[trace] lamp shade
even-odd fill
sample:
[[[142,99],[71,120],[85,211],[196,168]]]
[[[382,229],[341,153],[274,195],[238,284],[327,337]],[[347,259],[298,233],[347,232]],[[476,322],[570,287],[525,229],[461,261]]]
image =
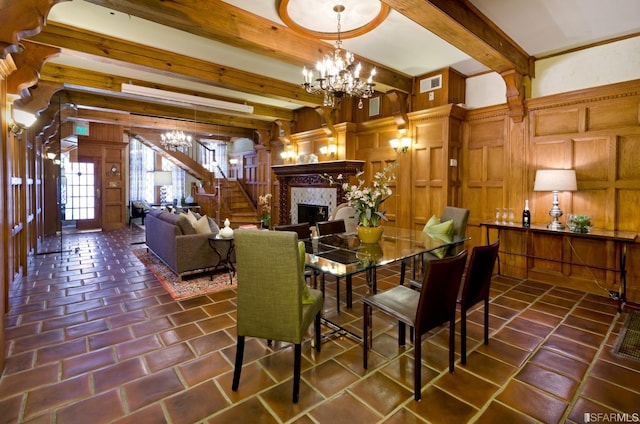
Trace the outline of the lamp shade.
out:
[[[170,171],[158,171],[154,172],[154,185],[157,186],[165,186],[172,185],[172,172]]]
[[[547,169],[545,170],[537,170],[534,185],[534,191],[577,191],[577,186],[575,170],[557,169]]]

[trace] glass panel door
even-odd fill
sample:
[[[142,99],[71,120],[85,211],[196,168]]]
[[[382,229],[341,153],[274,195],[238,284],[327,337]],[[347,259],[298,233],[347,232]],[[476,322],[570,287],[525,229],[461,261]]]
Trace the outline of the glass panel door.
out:
[[[99,210],[100,194],[100,189],[98,185],[97,170],[97,164],[91,161],[83,162],[74,162],[70,161],[65,163],[64,170],[64,179],[65,183],[62,192],[61,205],[63,212],[63,229],[79,229],[83,230],[100,228]]]

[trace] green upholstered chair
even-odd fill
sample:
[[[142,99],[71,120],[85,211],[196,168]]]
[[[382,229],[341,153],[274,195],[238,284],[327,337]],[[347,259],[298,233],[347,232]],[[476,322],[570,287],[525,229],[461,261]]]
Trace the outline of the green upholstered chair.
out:
[[[440,222],[453,221],[453,232],[452,236],[455,238],[464,237],[466,233],[467,224],[470,211],[468,209],[450,206],[446,206],[443,210],[440,218]],[[413,268],[412,279],[417,280],[416,270],[420,264],[421,270],[423,274],[428,265],[429,261],[440,258],[428,252],[413,258]],[[459,244],[450,248],[449,248],[445,256],[455,256],[464,249],[464,244]],[[401,266],[401,271],[400,284],[403,285],[405,277],[406,265],[408,265],[408,259],[402,261]]]
[[[315,322],[315,349],[320,352],[320,316],[323,305],[322,292],[307,288],[304,276],[304,243],[298,242],[297,233],[291,232],[244,230],[235,230],[234,235],[236,255],[237,283],[237,345],[232,390],[238,389],[243,359],[245,337],[263,338],[269,342],[275,340],[294,344],[293,402],[297,403],[299,395],[301,359],[301,343],[311,323]]]

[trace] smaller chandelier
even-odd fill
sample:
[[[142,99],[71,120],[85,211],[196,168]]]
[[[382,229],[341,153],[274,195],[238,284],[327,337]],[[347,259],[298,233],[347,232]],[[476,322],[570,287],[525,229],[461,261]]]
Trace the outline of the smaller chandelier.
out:
[[[170,150],[179,150],[181,151],[188,148],[192,147],[192,139],[191,135],[186,134],[182,131],[174,131],[168,132],[161,134],[161,143],[164,148]]]
[[[318,73],[318,77],[314,79],[313,71],[303,68],[304,83],[302,85],[307,93],[324,95],[323,105],[333,107],[344,97],[355,97],[359,98],[358,108],[363,109],[362,99],[371,97],[374,93],[374,88],[373,78],[376,72],[375,68],[372,69],[370,75],[366,81],[359,78],[362,67],[360,63],[354,64],[354,55],[348,51],[344,50],[340,36],[341,28],[340,13],[345,10],[345,6],[338,4],[332,8],[337,14],[338,21],[336,47],[333,54],[326,54],[321,61],[317,62],[316,69]]]

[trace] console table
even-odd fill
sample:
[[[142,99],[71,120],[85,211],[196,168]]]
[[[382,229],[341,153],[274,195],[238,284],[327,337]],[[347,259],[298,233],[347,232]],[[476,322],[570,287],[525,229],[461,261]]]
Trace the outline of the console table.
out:
[[[479,224],[485,227],[487,240],[490,244],[490,229],[498,230],[498,239],[503,231],[513,231],[522,233],[526,240],[523,252],[501,250],[500,252],[506,254],[526,257],[529,265],[536,260],[546,261],[579,266],[607,271],[613,271],[619,274],[618,293],[609,293],[613,298],[617,297],[620,302],[618,310],[622,311],[622,306],[626,301],[626,267],[627,245],[634,243],[638,240],[638,234],[633,232],[604,230],[592,228],[589,233],[579,233],[568,230],[550,230],[545,225],[533,224],[529,227],[523,227],[517,224],[505,224],[492,221],[486,221]],[[579,256],[572,245],[572,239],[580,239],[589,241],[603,241],[617,245],[619,251],[617,265],[613,266],[611,264],[599,265],[567,260],[564,256]],[[533,240],[535,236],[548,236],[561,238],[563,247],[566,243],[571,249],[567,255],[550,247],[546,252],[552,256],[545,256],[538,254],[535,249],[542,250],[540,245],[536,246]],[[498,273],[501,273],[500,260],[498,256]]]

